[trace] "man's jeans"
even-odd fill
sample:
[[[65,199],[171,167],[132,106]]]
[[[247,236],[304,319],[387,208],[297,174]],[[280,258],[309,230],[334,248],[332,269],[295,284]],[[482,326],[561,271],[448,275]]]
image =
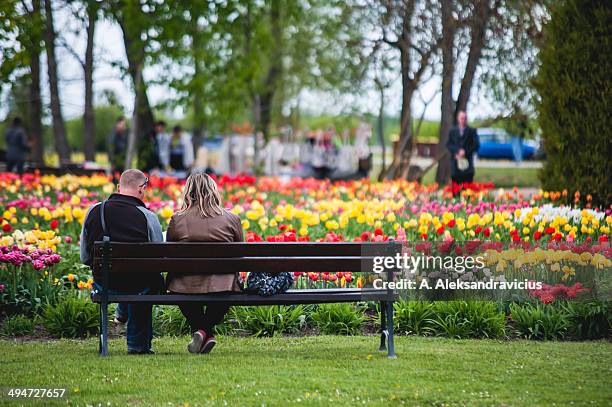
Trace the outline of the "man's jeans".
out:
[[[126,331],[128,351],[142,352],[150,350],[153,335],[152,320],[152,304],[143,304],[138,303],[134,304],[118,304],[118,314],[127,313],[127,331]],[[134,292],[112,290],[108,290],[108,294],[112,295],[129,294],[136,294],[145,295],[158,293],[158,288],[146,287],[141,290]],[[100,293],[102,292],[102,286],[94,282],[94,290]]]

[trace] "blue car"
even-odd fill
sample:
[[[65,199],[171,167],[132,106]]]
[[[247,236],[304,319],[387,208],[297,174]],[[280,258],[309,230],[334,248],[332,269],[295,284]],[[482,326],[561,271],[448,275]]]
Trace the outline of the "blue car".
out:
[[[519,142],[522,153],[522,159],[527,159],[533,157],[538,147],[536,142],[529,140],[524,140],[521,142],[520,138],[509,133],[503,129],[495,128],[480,128],[476,130],[479,136],[480,146],[478,153],[479,158],[520,160],[521,159],[518,155]]]

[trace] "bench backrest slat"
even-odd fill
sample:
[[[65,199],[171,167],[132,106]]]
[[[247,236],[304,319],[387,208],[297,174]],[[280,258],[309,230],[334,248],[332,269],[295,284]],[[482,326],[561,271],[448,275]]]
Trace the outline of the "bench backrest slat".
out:
[[[396,242],[365,243],[361,242],[330,243],[324,242],[274,243],[269,242],[257,243],[230,242],[184,243],[128,243],[110,242],[110,272],[140,272],[147,273],[167,271],[193,273],[230,273],[244,271],[275,272],[290,271],[314,271],[318,272],[331,271],[372,271],[373,256],[392,256],[401,251],[401,244]],[[95,242],[93,267],[95,271],[102,271],[102,242]]]
[[[205,258],[201,259],[191,258],[152,259],[148,258],[143,259],[137,258],[114,258],[111,263],[112,265],[111,272],[141,272],[148,273],[153,272],[176,271],[191,273],[219,274],[245,271],[260,272],[310,271],[319,272],[351,271],[356,272],[368,270],[372,270],[373,262],[372,258],[352,257],[336,257],[276,258],[246,257],[244,258]],[[101,271],[101,262],[95,264],[96,269]]]
[[[111,242],[112,258],[158,258],[162,257],[197,258],[213,257],[218,258],[225,257],[284,256],[288,257],[297,256],[360,256],[366,251],[370,254],[384,255],[385,254],[392,255],[396,250],[391,246],[398,246],[399,244],[392,245],[387,242],[376,243],[346,242],[333,243],[329,242],[260,242],[256,243],[234,242],[178,242],[156,243],[133,243]],[[95,257],[102,257],[102,242],[95,242]]]

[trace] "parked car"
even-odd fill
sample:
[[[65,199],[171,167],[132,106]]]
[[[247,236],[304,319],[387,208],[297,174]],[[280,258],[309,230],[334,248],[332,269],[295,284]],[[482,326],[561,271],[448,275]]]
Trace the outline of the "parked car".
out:
[[[516,160],[513,148],[513,142],[520,142],[519,138],[507,132],[506,130],[497,128],[479,128],[477,131],[480,142],[480,147],[478,153],[478,158],[501,159],[507,159]],[[527,159],[532,158],[538,148],[538,143],[531,140],[521,140],[522,159]]]

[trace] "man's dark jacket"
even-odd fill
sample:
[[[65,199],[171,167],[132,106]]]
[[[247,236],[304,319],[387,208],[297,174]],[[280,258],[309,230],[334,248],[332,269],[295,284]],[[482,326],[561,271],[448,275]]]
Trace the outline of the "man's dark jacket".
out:
[[[451,170],[453,176],[459,175],[472,174],[474,173],[474,154],[478,151],[480,144],[476,129],[466,126],[462,136],[458,127],[454,127],[450,130],[447,145],[447,147],[451,155]],[[463,171],[459,170],[457,166],[457,161],[455,156],[460,149],[464,149],[465,153],[464,157],[468,160],[469,164],[468,168]]]
[[[23,128],[19,127],[11,127],[6,131],[5,138],[7,151],[6,152],[6,157],[7,161],[20,162],[25,160],[27,151],[30,149],[27,143],[27,139]]]
[[[163,235],[157,215],[147,209],[141,200],[131,196],[115,193],[110,196],[105,206],[105,220],[111,241],[135,243],[142,242],[163,242]],[[83,223],[80,242],[80,254],[82,262],[91,267],[93,262],[94,254],[94,242],[102,241],[103,233],[100,214],[101,204],[97,203],[88,210]],[[159,284],[159,275],[137,273],[110,273],[109,288],[121,291],[133,291],[149,286],[155,286]],[[93,273],[95,283],[103,285],[102,273]]]
[[[138,149],[139,155],[139,165],[141,162],[140,168],[145,172],[149,172],[154,169],[162,167],[159,156],[160,156],[158,137],[157,133],[155,131],[151,131],[147,136],[143,137],[139,143]]]

